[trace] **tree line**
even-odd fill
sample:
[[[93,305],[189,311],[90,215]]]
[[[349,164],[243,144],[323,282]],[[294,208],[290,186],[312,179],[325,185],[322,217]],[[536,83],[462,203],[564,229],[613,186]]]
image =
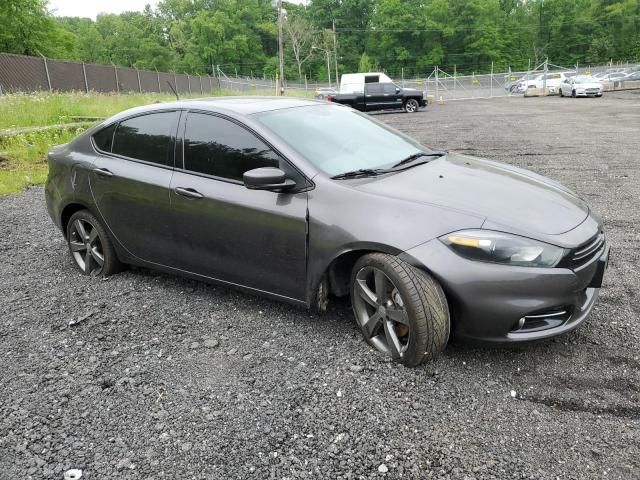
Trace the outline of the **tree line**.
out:
[[[284,2],[283,26],[285,51],[286,77],[291,80],[315,79],[324,80],[338,68],[339,72],[382,70],[393,76],[425,76],[436,66],[446,71],[463,73],[496,71],[525,70],[547,59],[556,65],[599,64],[611,61],[640,61],[640,0],[310,0],[302,4]],[[217,66],[228,75],[274,76],[278,70],[278,17],[271,0],[161,0],[155,8],[148,6],[141,12],[98,15],[96,20],[74,17],[57,18],[49,11],[46,0],[1,0],[0,5],[0,51],[31,55],[41,54],[53,58],[195,74],[212,74]]]

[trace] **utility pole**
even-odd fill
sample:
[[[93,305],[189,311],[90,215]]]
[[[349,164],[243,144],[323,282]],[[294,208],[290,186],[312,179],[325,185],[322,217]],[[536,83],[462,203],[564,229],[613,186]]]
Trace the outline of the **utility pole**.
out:
[[[284,66],[283,43],[283,36],[282,13],[282,0],[277,0],[278,20],[278,37],[279,59],[279,95],[284,96]]]
[[[335,68],[335,75],[336,85],[339,86],[338,61],[337,63],[337,44],[336,35],[335,24],[335,20],[332,21],[333,39],[333,44]]]

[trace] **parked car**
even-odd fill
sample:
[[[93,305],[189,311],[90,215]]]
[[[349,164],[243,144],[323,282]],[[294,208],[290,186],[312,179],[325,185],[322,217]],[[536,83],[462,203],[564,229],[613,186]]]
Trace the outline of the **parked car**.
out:
[[[507,92],[514,93],[523,93],[526,88],[527,82],[535,78],[540,74],[534,73],[528,73],[514,81],[507,82],[504,87]]]
[[[418,111],[420,107],[426,107],[427,103],[423,92],[416,89],[402,88],[392,83],[366,83],[364,86],[364,92],[346,93],[342,93],[327,97],[330,101],[350,106],[355,109],[364,112],[385,110],[402,109],[408,113],[414,113]]]
[[[575,97],[580,96],[590,96],[601,97],[603,94],[603,84],[596,79],[590,76],[576,76],[565,80],[559,85],[558,90],[560,97],[569,96]]]
[[[629,73],[624,77],[620,80],[623,81],[640,81],[640,70],[638,71],[634,71],[630,73]]]
[[[599,217],[575,194],[555,181],[510,165],[431,149],[352,108],[313,100],[250,97],[181,101],[135,108],[112,117],[48,153],[49,173],[45,191],[48,213],[64,235],[75,266],[87,276],[111,276],[128,263],[231,286],[310,308],[324,309],[330,297],[350,296],[356,321],[369,345],[407,366],[414,366],[434,357],[446,347],[452,329],[458,337],[503,342],[521,342],[551,337],[575,329],[587,318],[597,298],[610,253]]]
[[[317,99],[325,99],[329,96],[331,95],[335,95],[339,92],[336,89],[328,87],[324,87],[316,89],[314,97]]]
[[[612,73],[605,73],[605,74],[598,77],[596,77],[598,81],[603,82],[613,82],[622,80],[626,75],[624,72],[614,72]]]
[[[577,74],[574,72],[550,72],[537,75],[534,79],[528,80],[525,84],[525,90],[529,88],[542,88],[546,87],[550,93],[557,93],[557,89],[562,82]]]

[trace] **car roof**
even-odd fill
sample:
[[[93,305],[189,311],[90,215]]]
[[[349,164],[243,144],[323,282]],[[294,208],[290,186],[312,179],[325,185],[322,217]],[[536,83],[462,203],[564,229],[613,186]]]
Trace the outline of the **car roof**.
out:
[[[161,102],[131,109],[122,112],[114,116],[109,120],[118,120],[132,115],[136,115],[160,110],[175,109],[193,109],[206,111],[244,115],[250,115],[263,112],[284,109],[317,105],[326,105],[326,102],[315,100],[286,97],[264,97],[252,96],[250,97],[218,97],[195,99],[188,99],[169,102]]]

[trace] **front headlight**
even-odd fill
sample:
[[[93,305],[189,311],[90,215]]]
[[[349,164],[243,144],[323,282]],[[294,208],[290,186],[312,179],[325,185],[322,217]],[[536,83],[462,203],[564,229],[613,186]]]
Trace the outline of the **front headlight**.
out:
[[[566,251],[562,248],[524,237],[505,233],[485,230],[465,230],[441,236],[440,240],[459,255],[472,260],[518,266],[541,267],[555,267],[560,261]]]

